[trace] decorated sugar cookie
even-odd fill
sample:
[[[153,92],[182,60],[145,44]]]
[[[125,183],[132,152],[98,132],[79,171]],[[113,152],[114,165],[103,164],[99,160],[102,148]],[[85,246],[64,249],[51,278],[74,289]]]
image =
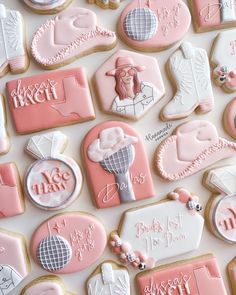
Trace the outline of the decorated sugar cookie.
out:
[[[89,54],[93,52],[108,50],[112,49],[116,44],[116,34],[113,32],[103,28],[97,25],[97,21],[96,14],[90,10],[84,8],[72,7],[58,15],[53,19],[46,21],[36,32],[33,38],[31,46],[31,53],[36,62],[40,64],[43,68],[50,69],[57,68],[72,62],[78,58]]]
[[[59,277],[52,275],[46,275],[38,278],[34,280],[24,287],[25,288],[21,291],[20,295],[74,295],[66,290],[66,288],[63,282]]]
[[[8,133],[6,129],[6,121],[5,106],[4,99],[2,95],[0,93],[0,154],[5,154],[9,151],[10,147],[10,144],[9,137]]]
[[[26,173],[24,182],[25,184],[25,191],[30,201],[39,208],[47,210],[58,210],[69,206],[78,196],[80,192],[82,184],[82,176],[80,168],[72,158],[62,154],[65,148],[67,141],[67,139],[65,135],[59,131],[54,131],[56,132],[47,133],[40,135],[33,136],[28,142],[25,151],[37,159],[28,169]]]
[[[0,295],[15,294],[14,289],[29,275],[30,269],[30,264],[25,243],[23,236],[15,233],[10,232],[0,229]]]
[[[236,98],[235,98],[226,106],[223,117],[224,127],[226,131],[232,138],[236,139]]]
[[[140,269],[151,268],[158,262],[162,260],[192,251],[198,248],[201,238],[204,223],[204,219],[198,213],[202,208],[197,197],[185,189],[181,188],[168,194],[168,199],[149,205],[129,210],[125,212],[117,232],[112,232],[110,236],[110,245],[113,252],[118,255],[119,259],[124,263],[128,263],[132,266]]]
[[[159,67],[156,59],[150,56],[136,53],[132,51],[122,50],[118,50],[115,54],[110,57],[97,71],[94,76],[97,91],[102,109],[106,112],[125,117],[130,119],[137,120],[145,114],[162,98],[165,93],[165,89]],[[106,84],[106,88],[102,86]]]
[[[180,119],[189,116],[192,112],[205,113],[211,111],[214,105],[214,98],[211,84],[209,60],[208,59],[207,52],[203,49],[194,47],[190,42],[183,42],[178,49],[170,58],[168,64],[170,74],[175,81],[176,89],[175,95],[172,99],[162,110],[161,117],[164,120],[171,120]]]
[[[236,91],[236,58],[235,60],[236,54],[236,29],[230,29],[232,30],[221,31],[217,36],[213,45],[211,55],[211,61],[213,68],[213,78],[216,84],[220,86],[224,90],[227,92],[232,92]]]
[[[185,178],[211,165],[220,160],[231,157],[236,156],[236,143],[227,140],[218,136],[216,127],[210,122],[203,120],[195,120],[193,121],[185,122],[177,127],[173,134],[161,142],[156,151],[154,162],[154,164],[157,169],[159,175],[166,180],[173,181]]]
[[[181,40],[188,31],[191,21],[191,16],[188,8],[182,0],[173,0],[169,1],[161,0],[158,1],[154,0],[131,0],[121,14],[118,23],[118,32],[123,41],[132,48],[143,51],[158,51],[163,50],[173,45]]]
[[[36,75],[11,81],[6,84],[7,96],[8,102],[10,109],[16,132],[21,134],[30,133],[41,130],[87,121],[95,118],[95,115],[90,92],[88,82],[84,68],[75,68]]]
[[[192,14],[194,19],[193,21],[197,32],[203,32],[227,27],[231,27],[235,26],[236,22],[236,5],[234,0],[191,0],[189,2],[191,6],[192,10]]]
[[[24,204],[23,197],[20,180],[19,174],[15,164],[13,163],[2,163],[4,164],[0,164],[0,218],[2,218],[9,217],[21,214],[24,212]]]
[[[72,212],[68,213],[62,213],[51,218],[42,223],[35,232],[31,240],[31,253],[34,259],[43,269],[56,274],[64,274],[78,272],[86,268],[94,263],[99,259],[103,252],[107,242],[107,238],[105,230],[103,226],[97,218],[85,212]]]
[[[87,295],[108,294],[115,294],[130,295],[130,280],[128,272],[126,268],[119,265],[112,261],[106,261],[99,265],[96,269],[90,276],[87,282]]]
[[[206,211],[205,211],[208,222],[209,227],[213,234],[219,238],[227,242],[232,243],[236,243],[236,166],[225,166],[220,168],[211,170],[208,172],[204,178],[204,182],[207,187],[213,192],[213,195],[208,202]]]
[[[229,263],[227,266],[228,277],[229,279],[232,292],[232,295],[236,295],[236,257],[234,257]]]
[[[228,295],[224,283],[216,258],[211,254],[205,255],[161,266],[150,271],[146,271],[137,275],[136,280],[141,295],[193,295]]]
[[[155,194],[154,190],[148,162],[142,141],[136,131],[126,123],[115,121],[109,121],[96,126],[88,132],[83,142],[82,149],[82,154],[87,172],[87,175],[94,201],[98,208],[104,208],[116,206],[123,203],[131,202],[153,197]]]
[[[35,13],[50,14],[57,13],[66,8],[72,1],[73,0],[24,0],[25,4],[32,9]]]
[[[25,40],[24,25],[22,16],[19,11],[12,10],[5,7],[4,4],[0,4],[0,20],[1,24],[0,29],[0,77],[6,74],[10,70],[14,74],[18,74],[24,72],[27,68],[29,63],[27,54],[25,46]]]
[[[93,4],[95,4],[104,9],[109,9],[107,8],[114,9],[115,9],[119,7],[122,0],[88,0],[88,3]]]

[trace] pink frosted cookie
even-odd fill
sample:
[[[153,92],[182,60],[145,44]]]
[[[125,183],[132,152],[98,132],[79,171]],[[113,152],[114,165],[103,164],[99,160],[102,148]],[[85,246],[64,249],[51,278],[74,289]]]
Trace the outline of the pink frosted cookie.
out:
[[[234,259],[230,261],[228,265],[227,266],[228,277],[230,282],[232,293],[230,294],[235,295],[236,295],[236,257],[234,257]]]
[[[24,25],[22,16],[19,11],[12,10],[5,7],[4,4],[0,4],[0,20],[1,24],[0,31],[0,77],[6,74],[10,70],[12,73],[17,74],[24,72],[28,67],[28,63],[29,63],[27,54],[25,46],[25,40]]]
[[[58,15],[53,19],[46,21],[36,32],[33,38],[31,46],[31,53],[34,58],[43,68],[50,69],[57,68],[72,62],[76,59],[94,52],[112,49],[116,44],[116,34],[113,32],[98,26],[97,25],[97,21],[96,14],[90,10],[84,8],[72,7]]]
[[[72,1],[73,0],[23,0],[27,6],[31,8],[34,12],[42,14],[52,14],[57,13],[66,8]]]
[[[46,275],[38,278],[29,283],[21,292],[20,295],[74,295],[66,290],[66,288],[63,282],[59,277],[52,275]]]
[[[81,190],[82,184],[82,174],[80,168],[74,160],[68,156],[62,155],[67,143],[67,137],[59,131],[54,131],[54,132],[33,136],[28,142],[25,149],[31,156],[37,159],[28,169],[25,175],[24,183],[25,185],[25,191],[30,201],[39,208],[47,210],[58,210],[69,206],[78,196]]]
[[[127,263],[134,267],[138,268],[142,270],[146,268],[152,268],[155,264],[161,260],[177,256],[197,249],[200,243],[204,222],[204,218],[197,212],[202,209],[197,196],[192,194],[185,189],[180,188],[168,194],[167,198],[159,202],[141,207],[129,210],[124,213],[117,232],[112,232],[110,236],[110,245],[112,250],[119,258],[123,263]]]
[[[236,144],[218,136],[217,130],[213,124],[207,121],[201,120],[196,120],[192,121],[186,122],[177,127],[173,135],[162,141],[162,142],[158,147],[156,151],[154,163],[159,175],[166,180],[173,181],[185,178],[209,166],[222,159],[236,156]]]
[[[234,98],[226,107],[224,112],[223,119],[225,129],[228,134],[235,139],[236,139],[236,98]]]
[[[150,271],[147,271],[136,276],[136,281],[141,295],[207,295],[227,295],[227,293],[216,258],[212,254],[208,254],[202,256],[165,265],[156,268]]]
[[[199,113],[205,113],[211,111],[214,106],[214,98],[211,84],[210,67],[207,52],[201,48],[193,47],[191,43],[187,42],[183,42],[178,49],[170,58],[168,62],[168,70],[176,86],[176,91],[175,95],[169,103],[162,109],[161,116],[162,120],[171,120],[180,119],[188,116],[195,111]]]
[[[105,112],[114,114],[125,117],[130,119],[137,120],[145,114],[165,95],[165,89],[157,60],[153,57],[125,50],[118,50],[115,54],[110,57],[97,71],[94,76],[96,87],[102,108]]]
[[[191,16],[188,8],[182,0],[172,0],[168,1],[162,0],[132,0],[125,8],[121,14],[118,23],[118,32],[123,41],[132,48],[143,51],[158,51],[163,50],[173,45],[181,40],[188,31],[191,21]]]
[[[190,0],[189,2],[191,7],[192,13],[194,20],[194,24],[197,32],[203,32],[223,28],[232,26],[236,26],[236,4],[234,0]]]
[[[29,275],[30,269],[30,262],[28,257],[27,250],[23,236],[15,233],[6,231],[0,228],[0,294],[6,295],[11,293],[12,294],[17,294],[12,291]]]
[[[155,196],[153,185],[148,162],[142,141],[136,131],[126,123],[115,121],[109,121],[98,125],[89,131],[84,140],[82,147],[82,154],[87,172],[88,180],[90,184],[93,197],[98,208],[104,208],[116,206],[123,203],[131,202],[148,198]]]
[[[5,107],[4,98],[0,93],[0,155],[8,153],[8,152],[10,148],[10,144],[9,137],[8,133],[6,129],[6,116]]]
[[[88,83],[85,71],[83,68],[74,68],[76,69],[71,69],[47,73],[19,79],[11,81],[6,84],[7,96],[10,109],[16,132],[21,134],[30,133],[41,130],[87,121],[95,118],[95,115]]]
[[[24,208],[23,195],[22,193],[20,179],[18,171],[14,163],[6,163],[4,164],[0,164],[0,218],[8,217],[13,216],[24,213]]]
[[[107,238],[105,230],[103,226],[99,220],[90,214],[83,212],[72,212],[68,213],[59,214],[43,222],[34,233],[31,242],[31,253],[34,259],[43,269],[56,274],[67,274],[81,271],[94,263],[100,258],[105,248],[107,242]]]
[[[104,9],[116,9],[121,5],[119,4],[123,1],[121,0],[86,0],[91,4],[95,4]]]
[[[207,218],[208,223],[207,223],[210,229],[214,235],[223,240],[230,243],[236,243],[236,165],[232,166],[226,166],[216,169],[210,170],[204,177],[204,183],[213,193],[213,195],[208,202],[207,207],[205,214]]]

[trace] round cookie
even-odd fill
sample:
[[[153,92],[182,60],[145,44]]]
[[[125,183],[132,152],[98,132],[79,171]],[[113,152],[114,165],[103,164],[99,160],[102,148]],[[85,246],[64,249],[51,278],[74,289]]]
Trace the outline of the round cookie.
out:
[[[65,9],[72,1],[73,0],[23,0],[26,5],[33,11],[36,13],[43,14],[55,14]]]
[[[236,139],[236,98],[234,98],[226,107],[224,111],[223,118],[224,127],[226,131],[232,138]]]

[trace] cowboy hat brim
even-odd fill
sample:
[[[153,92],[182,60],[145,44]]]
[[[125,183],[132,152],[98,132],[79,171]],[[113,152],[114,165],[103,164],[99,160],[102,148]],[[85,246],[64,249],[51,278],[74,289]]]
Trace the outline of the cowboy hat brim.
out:
[[[107,76],[115,76],[115,75],[117,71],[122,69],[123,68],[129,67],[134,68],[138,71],[136,72],[141,72],[145,70],[146,68],[145,66],[141,66],[137,65],[127,64],[128,65],[123,65],[107,72],[106,73]]]

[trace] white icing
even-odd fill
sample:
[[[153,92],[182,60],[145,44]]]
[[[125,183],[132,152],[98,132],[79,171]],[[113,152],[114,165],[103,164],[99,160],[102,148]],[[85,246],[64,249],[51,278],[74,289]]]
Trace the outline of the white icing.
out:
[[[16,288],[17,286],[23,279],[17,272],[14,268],[9,265],[1,264],[0,265],[0,294],[2,295],[6,295],[8,294]]]
[[[1,96],[0,94],[0,141],[2,141],[2,143],[7,140],[8,142],[8,137],[5,124],[6,124],[6,121],[4,107],[4,101],[2,97]]]
[[[221,8],[220,13],[221,23],[230,22],[230,21],[234,21],[236,20],[235,7],[235,0],[219,0],[219,3]]]

